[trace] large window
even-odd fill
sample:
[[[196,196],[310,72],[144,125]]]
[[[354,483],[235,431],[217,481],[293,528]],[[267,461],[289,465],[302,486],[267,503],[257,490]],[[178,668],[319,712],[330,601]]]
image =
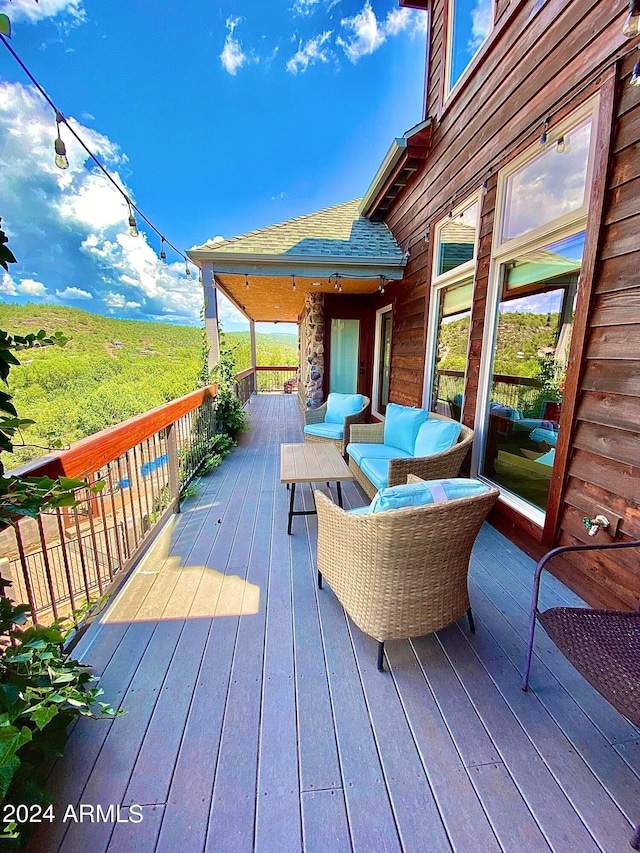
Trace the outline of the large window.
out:
[[[491,31],[493,20],[493,0],[449,0],[448,17],[448,30],[446,64],[446,95],[453,89]]]
[[[474,275],[479,223],[479,199],[475,197],[466,201],[438,224],[435,228],[433,273],[425,379],[424,405],[431,410],[460,420],[462,413]]]
[[[582,259],[594,153],[596,103],[591,101],[572,117],[549,131],[546,146],[538,142],[499,174],[490,293],[488,297],[477,420],[482,435],[476,470],[507,493],[530,517],[542,523],[546,511],[559,434],[565,376]]]
[[[376,321],[376,327],[373,388],[373,404],[372,409],[374,413],[380,416],[385,415],[389,397],[390,363],[392,318],[392,306],[387,306],[377,312]]]

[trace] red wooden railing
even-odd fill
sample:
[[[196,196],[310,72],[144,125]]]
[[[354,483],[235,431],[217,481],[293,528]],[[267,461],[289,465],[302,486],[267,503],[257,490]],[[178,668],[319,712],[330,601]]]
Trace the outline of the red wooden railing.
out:
[[[13,527],[0,532],[1,574],[12,581],[12,598],[29,603],[35,622],[45,622],[74,610],[85,602],[108,592],[140,555],[163,520],[171,512],[179,511],[181,490],[189,483],[208,454],[211,441],[216,431],[215,403],[217,387],[211,385],[79,441],[67,449],[55,452],[18,468],[13,472],[26,476],[79,477],[89,482],[104,481],[104,488],[98,494],[80,493],[78,506],[44,514],[36,520],[22,519]]]

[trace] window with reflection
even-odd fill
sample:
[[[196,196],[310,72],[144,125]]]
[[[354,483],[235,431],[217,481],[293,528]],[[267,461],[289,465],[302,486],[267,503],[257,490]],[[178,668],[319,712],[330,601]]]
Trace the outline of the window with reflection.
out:
[[[482,473],[498,485],[542,510],[546,509],[559,432],[559,425],[575,304],[584,244],[584,231],[516,256],[501,265],[501,287],[496,339],[493,358],[486,439]]]
[[[501,237],[502,242],[521,236],[586,207],[588,200],[587,190],[592,132],[592,120],[590,118],[551,142],[542,151],[507,177],[505,184],[505,199],[504,216]]]
[[[492,28],[492,0],[450,0],[449,7],[448,45],[447,64],[447,93],[453,89],[489,34]]]
[[[436,332],[430,410],[461,421],[465,376],[466,370],[469,329],[473,289],[473,278],[468,281],[436,290],[433,297],[437,300],[436,315]]]
[[[437,228],[437,261],[435,273],[436,277],[452,271],[474,259],[476,249],[478,226],[479,203],[476,199],[472,204],[444,220]]]

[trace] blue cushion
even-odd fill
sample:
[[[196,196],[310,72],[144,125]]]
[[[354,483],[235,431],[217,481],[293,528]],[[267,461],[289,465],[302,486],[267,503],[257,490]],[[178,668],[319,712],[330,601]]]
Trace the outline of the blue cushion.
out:
[[[434,418],[430,418],[420,426],[415,443],[415,451],[414,456],[418,458],[431,456],[449,449],[456,444],[461,430],[461,424],[456,421],[445,421]]]
[[[517,421],[522,419],[522,414],[519,410],[494,402],[490,403],[490,413],[496,416],[499,416],[512,421]]]
[[[353,415],[362,410],[364,406],[365,400],[364,395],[354,394],[342,394],[333,392],[329,394],[327,401],[327,407],[325,415],[325,422],[343,424],[346,417]]]
[[[347,510],[348,514],[359,515],[365,515],[369,514],[370,510],[370,504],[365,506],[351,509]]]
[[[555,458],[555,448],[551,448],[549,451],[542,456],[538,457],[535,461],[543,465],[551,467],[553,466]]]
[[[538,427],[530,433],[530,439],[535,442],[545,442],[552,447],[555,447],[557,443],[558,433],[557,431]]]
[[[384,459],[411,458],[411,454],[397,448],[382,444],[350,443],[347,447],[347,454],[352,457],[359,466],[363,458],[380,458]]]
[[[388,478],[389,460],[378,458],[363,458],[359,464],[362,471],[371,482],[378,490],[386,487],[388,483]]]
[[[311,424],[305,426],[304,433],[314,435],[325,438],[338,440],[343,438],[344,428],[343,424],[323,422]]]
[[[432,504],[483,494],[489,490],[487,486],[479,481],[462,478],[456,478],[448,480],[433,480],[396,486],[380,490],[370,505],[370,513],[376,513],[391,510]]]
[[[398,405],[391,403],[387,405],[384,426],[384,444],[401,449],[413,457],[416,438],[420,427],[428,418],[429,414],[426,410]]]

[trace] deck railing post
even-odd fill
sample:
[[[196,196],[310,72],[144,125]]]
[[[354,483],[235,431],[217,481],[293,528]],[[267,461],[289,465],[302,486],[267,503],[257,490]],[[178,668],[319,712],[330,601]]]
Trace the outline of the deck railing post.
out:
[[[171,500],[175,502],[175,512],[180,513],[180,486],[179,469],[178,452],[175,422],[166,428],[166,436],[168,452],[168,463],[169,487]]]

